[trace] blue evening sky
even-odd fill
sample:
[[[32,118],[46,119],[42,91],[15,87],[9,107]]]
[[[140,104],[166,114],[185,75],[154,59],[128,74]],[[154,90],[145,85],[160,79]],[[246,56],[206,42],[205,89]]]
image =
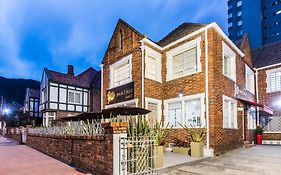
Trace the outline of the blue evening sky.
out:
[[[0,0],[0,76],[12,78],[28,78],[40,80],[43,68],[46,67],[53,70],[65,72],[68,64],[74,65],[75,73],[77,74],[91,66],[96,69],[100,69],[99,65],[118,19],[121,18],[153,40],[157,41],[183,22],[198,22],[203,23],[216,22],[227,32],[227,0],[118,0]]]

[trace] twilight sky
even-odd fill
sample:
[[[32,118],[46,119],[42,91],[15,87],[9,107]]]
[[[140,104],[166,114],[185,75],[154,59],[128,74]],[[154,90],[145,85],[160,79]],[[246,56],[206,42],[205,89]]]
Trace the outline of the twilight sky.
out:
[[[12,78],[28,78],[40,80],[43,68],[46,67],[53,70],[65,72],[68,64],[74,65],[75,73],[77,74],[91,66],[98,70],[106,48],[118,19],[121,18],[153,40],[157,41],[183,22],[199,22],[203,23],[216,22],[227,32],[227,0],[121,0],[16,0],[0,0],[0,76]]]

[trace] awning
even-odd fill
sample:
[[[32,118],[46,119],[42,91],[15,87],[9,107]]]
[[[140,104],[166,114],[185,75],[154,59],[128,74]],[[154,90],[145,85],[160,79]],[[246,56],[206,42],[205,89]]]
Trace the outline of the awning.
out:
[[[59,121],[75,121],[86,120],[90,119],[88,120],[97,119],[102,119],[102,113],[86,112],[84,113],[82,113],[74,116],[64,117],[60,119],[56,120]]]
[[[147,114],[152,111],[143,108],[133,107],[118,107],[114,108],[110,108],[102,110],[102,114],[106,116],[111,116],[109,115],[116,116],[121,115],[128,116],[133,115],[131,116],[136,115],[143,115]]]
[[[238,100],[239,100],[243,103],[254,106],[259,107],[260,110],[265,112],[271,115],[273,115],[273,109],[272,109],[269,107],[263,104],[255,102],[250,101],[243,99],[238,98]]]

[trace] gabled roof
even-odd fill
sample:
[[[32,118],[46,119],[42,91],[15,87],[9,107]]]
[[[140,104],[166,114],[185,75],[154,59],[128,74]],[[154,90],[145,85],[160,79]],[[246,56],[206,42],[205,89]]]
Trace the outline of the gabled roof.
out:
[[[29,94],[29,97],[36,98],[40,98],[40,90],[38,89],[33,89],[27,88],[27,92],[25,92]]]
[[[58,72],[51,70],[45,69],[48,76],[49,80],[53,82],[65,84],[70,85],[77,87],[88,88],[88,89],[92,87],[92,85],[96,83],[97,76],[100,76],[99,71],[96,70],[91,67],[76,76],[71,75]]]
[[[279,42],[272,43],[264,46],[257,49],[252,50],[252,55],[255,69],[256,68],[258,68],[267,66],[275,64],[281,63],[281,41],[277,41]]]
[[[183,23],[168,34],[156,43],[160,46],[163,47],[185,36],[209,24],[196,23],[192,23],[186,22],[184,23]]]
[[[244,35],[233,43],[241,50],[243,50],[244,46],[245,43],[248,36],[248,34],[244,34]]]

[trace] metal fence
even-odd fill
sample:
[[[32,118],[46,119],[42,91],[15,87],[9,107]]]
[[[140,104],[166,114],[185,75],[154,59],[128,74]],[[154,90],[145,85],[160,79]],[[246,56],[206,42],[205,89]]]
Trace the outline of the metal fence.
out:
[[[120,153],[119,159],[120,165],[119,171],[120,169],[120,175],[156,175],[157,173],[156,169],[157,147],[154,142],[154,138],[152,137],[121,137],[119,140],[120,148],[119,154]]]

